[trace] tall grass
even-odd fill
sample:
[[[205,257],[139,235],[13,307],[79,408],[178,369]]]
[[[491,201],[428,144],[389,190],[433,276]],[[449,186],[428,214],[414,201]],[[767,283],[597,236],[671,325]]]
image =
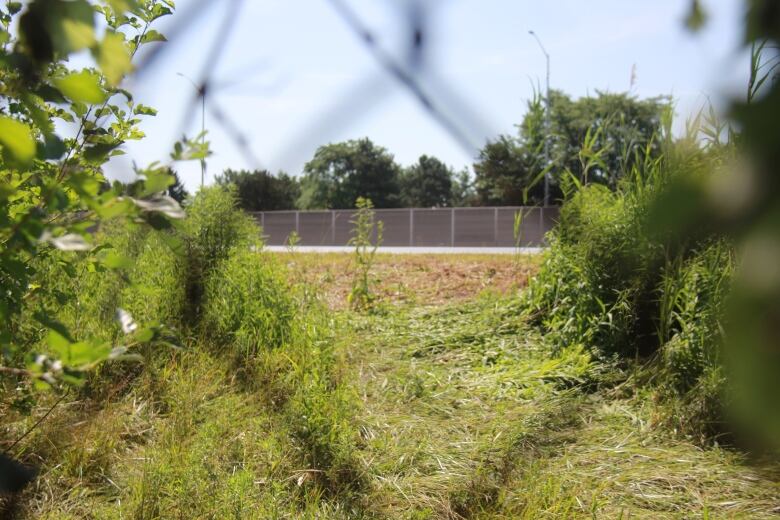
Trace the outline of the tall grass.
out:
[[[615,192],[596,185],[581,186],[563,205],[558,226],[550,238],[551,246],[544,259],[539,275],[532,281],[524,296],[527,315],[545,331],[547,340],[557,349],[581,344],[601,359],[650,360],[654,382],[661,400],[669,405],[663,413],[682,431],[710,437],[724,429],[722,410],[725,382],[720,352],[722,307],[727,296],[733,264],[731,246],[726,239],[714,242],[692,235],[670,241],[656,218],[658,202],[668,184],[683,176],[695,178],[710,175],[717,167],[722,150],[702,148],[690,139],[675,143],[667,140],[661,158],[640,161]]]
[[[230,346],[245,357],[251,357],[266,348],[277,348],[291,342],[294,331],[293,321],[297,318],[297,308],[290,295],[290,291],[276,263],[261,255],[248,249],[240,248],[233,250],[217,269],[209,275],[205,282],[202,322],[201,326],[211,341]]]
[[[187,515],[219,517],[252,515],[261,518],[278,515],[342,515],[342,503],[362,484],[353,455],[357,436],[351,420],[356,400],[341,376],[328,332],[334,325],[316,304],[300,305],[283,266],[261,252],[260,229],[237,207],[235,193],[222,187],[202,190],[187,209],[187,221],[164,236],[127,227],[105,228],[96,239],[102,249],[82,255],[74,270],[67,270],[54,255],[38,266],[40,280],[75,287],[75,298],[66,302],[51,301],[52,314],[79,335],[99,337],[116,345],[124,338],[115,317],[117,307],[129,312],[139,325],[156,324],[165,334],[159,348],[142,349],[144,364],[108,364],[91,375],[84,390],[63,397],[41,394],[38,405],[23,392],[4,391],[0,400],[2,437],[13,439],[30,432],[13,455],[36,465],[43,464],[43,481],[57,497],[28,492],[30,515],[57,518],[92,516],[149,518]],[[106,271],[95,258],[111,250],[117,268]],[[45,344],[32,321],[24,323],[32,343]],[[118,497],[114,506],[85,498],[94,493]],[[52,414],[36,426],[36,421],[50,403]],[[266,432],[259,437],[244,438],[247,430]],[[79,501],[62,498],[70,493],[84,493]],[[258,479],[271,482],[268,488],[258,488]],[[131,451],[143,453],[141,459],[128,458]]]
[[[186,317],[191,326],[196,325],[201,315],[201,306],[206,279],[219,263],[226,259],[234,249],[256,247],[261,244],[259,230],[252,219],[238,209],[238,196],[235,186],[222,187],[216,186],[201,189],[188,209],[184,230],[186,241],[187,267],[187,297],[188,307]]]

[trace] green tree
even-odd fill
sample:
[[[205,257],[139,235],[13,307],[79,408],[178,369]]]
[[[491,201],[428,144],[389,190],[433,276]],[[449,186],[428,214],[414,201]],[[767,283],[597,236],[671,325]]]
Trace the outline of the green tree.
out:
[[[550,93],[550,130],[545,129],[545,104],[538,93],[529,101],[527,112],[518,128],[518,136],[502,135],[484,147],[474,168],[476,175],[475,184],[479,203],[485,205],[541,204],[543,200],[543,173],[548,166],[551,177],[551,201],[558,201],[562,198],[561,183],[569,173],[584,184],[594,182],[604,184],[614,189],[621,178],[632,169],[638,157],[644,157],[649,150],[651,157],[660,153],[660,141],[665,113],[670,109],[670,99],[663,97],[642,100],[623,93],[617,94],[598,92],[596,96],[573,100],[566,94],[555,90]],[[545,139],[549,147],[549,162],[545,156]]]
[[[262,211],[295,209],[297,200],[300,196],[300,184],[297,179],[283,172],[274,175],[266,170],[256,170],[252,171],[228,169],[216,177],[216,182],[220,185],[234,184],[237,189],[240,207],[247,211]]]
[[[625,93],[597,92],[596,96],[573,100],[566,94],[553,90],[550,95],[551,119],[552,156],[554,163],[553,173],[559,178],[561,172],[568,170],[584,183],[595,182],[604,184],[613,189],[622,176],[630,172],[638,157],[649,151],[652,157],[660,154],[660,141],[663,131],[663,121],[666,112],[671,109],[671,99],[667,97],[640,99]],[[599,164],[588,172],[580,153],[587,139],[591,150],[599,152]]]
[[[474,181],[470,173],[468,168],[465,167],[453,176],[451,205],[457,207],[463,207],[476,206],[478,201],[474,187]]]
[[[425,155],[422,155],[415,164],[403,170],[400,180],[401,190],[401,198],[404,205],[410,207],[441,207],[448,206],[452,203],[453,187],[453,172],[449,167],[436,158]]]
[[[339,209],[352,208],[359,197],[371,199],[377,208],[387,208],[398,207],[401,203],[399,182],[400,170],[393,157],[385,148],[377,146],[367,138],[331,144],[319,147],[313,158],[305,165],[298,205],[301,209],[320,209],[324,208]]]
[[[527,152],[521,140],[503,135],[494,141],[488,143],[480,152],[479,161],[474,164],[475,178],[475,187],[478,204],[491,206],[500,205],[507,205],[540,204],[543,199],[543,187],[541,182],[534,184],[534,180],[542,168],[539,163],[541,156]],[[526,190],[528,194],[526,201]]]

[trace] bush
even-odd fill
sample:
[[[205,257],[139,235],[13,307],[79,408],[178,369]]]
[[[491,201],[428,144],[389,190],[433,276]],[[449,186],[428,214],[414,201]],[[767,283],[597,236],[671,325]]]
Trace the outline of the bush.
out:
[[[231,345],[241,356],[250,357],[262,349],[280,347],[290,340],[293,334],[296,306],[290,295],[289,289],[277,266],[260,254],[243,248],[237,248],[205,281],[202,325],[208,336],[224,345]]]
[[[652,359],[660,394],[671,410],[671,418],[686,431],[715,431],[710,427],[721,423],[724,382],[721,349],[720,319],[728,293],[732,264],[732,248],[726,240],[713,243],[691,237],[672,243],[663,237],[663,229],[653,233],[649,217],[664,186],[677,175],[701,175],[706,168],[715,169],[705,156],[695,150],[688,156],[680,149],[675,149],[666,160],[651,162],[645,171],[635,171],[614,194],[601,186],[585,186],[563,205],[558,226],[549,238],[551,243],[537,277],[532,279],[524,297],[526,311],[531,319],[546,332],[547,339],[557,350],[580,343],[600,358]]]
[[[603,356],[619,355],[632,356],[645,345],[648,327],[652,328],[645,319],[644,308],[648,302],[647,294],[655,288],[654,274],[663,250],[650,247],[644,237],[641,218],[643,204],[623,194],[611,192],[603,186],[590,185],[577,192],[561,209],[560,219],[538,277],[532,281],[526,295],[527,303],[550,334],[554,346],[560,349],[572,344],[584,344],[596,354]]]
[[[185,223],[185,237],[187,245],[187,300],[189,308],[186,314],[189,322],[194,325],[200,317],[202,296],[206,279],[222,260],[227,259],[233,249],[243,248],[248,250],[261,244],[260,231],[251,218],[238,209],[238,198],[235,186],[221,187],[217,186],[201,189],[188,209],[188,217]]]
[[[90,252],[66,252],[52,249],[34,263],[35,273],[33,279],[36,284],[47,285],[53,288],[42,295],[48,299],[43,304],[52,318],[64,324],[75,338],[97,338],[104,341],[112,341],[119,333],[119,327],[116,322],[116,308],[122,306],[122,294],[130,282],[127,270],[120,266],[110,270],[104,266],[106,255],[124,259],[130,264],[136,257],[147,237],[148,230],[119,223],[111,223],[104,226],[94,239],[101,246]],[[40,328],[27,316],[27,325],[39,333],[36,338],[29,337],[31,345],[43,339]]]
[[[175,252],[157,233],[150,233],[141,247],[135,262],[129,274],[130,284],[122,291],[122,305],[139,323],[155,322],[168,326],[181,326],[186,304],[186,258],[179,252]]]

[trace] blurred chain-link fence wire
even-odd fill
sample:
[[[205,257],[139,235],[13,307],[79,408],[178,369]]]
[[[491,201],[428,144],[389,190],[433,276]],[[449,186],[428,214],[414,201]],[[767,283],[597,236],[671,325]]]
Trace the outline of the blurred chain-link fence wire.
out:
[[[446,6],[446,2],[431,0],[389,0],[385,2],[403,23],[402,49],[388,49],[346,0],[324,0],[341,19],[345,31],[350,31],[380,67],[381,77],[374,71],[368,71],[341,96],[332,100],[324,113],[314,117],[277,153],[285,159],[301,149],[303,143],[316,142],[319,136],[346,128],[371,107],[382,102],[391,89],[386,88],[391,82],[410,93],[417,102],[420,110],[438,124],[468,155],[473,157],[483,145],[488,126],[466,99],[439,77],[433,69],[428,52],[436,20],[443,18],[435,14]],[[225,85],[234,83],[238,78],[230,78],[226,81],[214,77],[217,64],[224,58],[230,33],[242,19],[243,0],[193,0],[178,10],[165,34],[169,43],[152,48],[141,57],[135,77],[136,82],[144,79],[156,63],[185,38],[201,16],[213,16],[219,28],[205,55],[202,68],[193,82],[196,88],[180,123],[177,137],[183,134],[200,112],[201,104],[205,97],[208,101],[204,105],[211,122],[225,134],[251,168],[260,169],[263,165],[234,115],[225,110],[220,100],[220,90]]]

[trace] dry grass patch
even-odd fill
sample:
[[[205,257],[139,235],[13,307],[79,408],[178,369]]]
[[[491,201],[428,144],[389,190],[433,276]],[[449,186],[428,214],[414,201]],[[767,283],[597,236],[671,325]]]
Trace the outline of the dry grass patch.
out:
[[[376,255],[376,262],[371,274],[374,283],[372,288],[381,302],[396,304],[436,305],[473,298],[486,289],[502,294],[508,294],[526,285],[528,279],[536,273],[539,263],[538,255],[524,254],[518,257],[510,255],[464,254],[439,254],[421,255],[384,253]],[[344,309],[348,307],[347,298],[350,291],[354,269],[354,259],[351,253],[286,253],[265,253],[277,257],[289,266],[289,271],[299,277],[299,281],[318,294],[331,309]]]

